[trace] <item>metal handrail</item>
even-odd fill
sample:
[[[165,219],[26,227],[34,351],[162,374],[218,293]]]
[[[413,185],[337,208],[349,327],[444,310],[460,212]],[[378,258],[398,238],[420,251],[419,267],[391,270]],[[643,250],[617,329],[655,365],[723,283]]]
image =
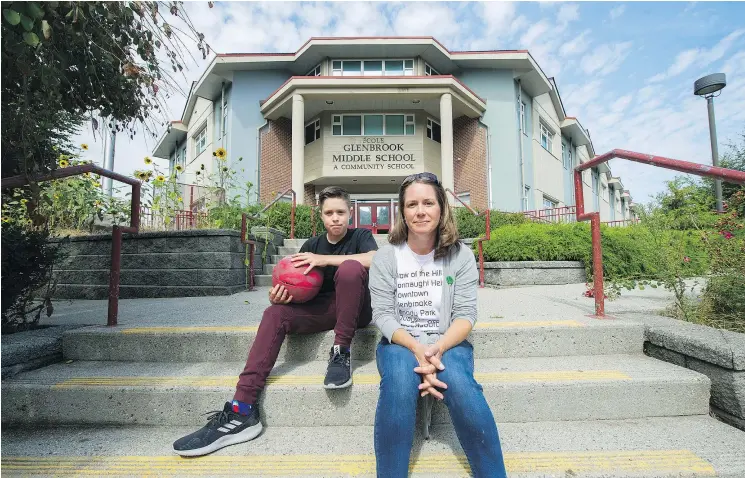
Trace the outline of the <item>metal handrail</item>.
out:
[[[288,189],[277,195],[277,197],[255,215],[250,215],[244,212],[242,215],[241,236],[241,243],[249,246],[249,270],[249,291],[255,290],[254,285],[255,278],[254,270],[255,248],[256,242],[247,238],[247,219],[258,219],[261,214],[265,212],[289,192],[292,196],[291,218],[290,233],[290,239],[294,239],[296,203],[296,192],[291,188]]]
[[[479,261],[479,284],[480,288],[485,288],[484,256],[483,253],[483,241],[488,241],[490,238],[490,209],[488,208],[480,213],[461,200],[453,191],[445,187],[445,191],[450,194],[468,210],[477,217],[485,215],[486,220],[485,229],[485,236],[475,239],[478,245]]]
[[[595,317],[600,318],[605,318],[602,255],[600,231],[600,219],[599,212],[584,213],[584,204],[582,171],[598,166],[614,158],[624,159],[654,166],[686,173],[718,179],[740,184],[745,184],[745,172],[658,156],[618,149],[614,149],[574,168],[574,181],[576,204],[576,215],[577,221],[591,220],[591,228],[593,255],[593,274],[595,305]]]
[[[132,186],[131,214],[129,227],[114,225],[112,229],[112,244],[110,276],[108,299],[108,309],[107,326],[116,326],[118,321],[118,306],[120,283],[122,233],[139,234],[141,182],[137,179],[121,175],[92,164],[83,165],[60,168],[45,174],[31,177],[27,175],[20,175],[2,179],[1,184],[2,189],[26,186],[32,182],[37,183],[79,175],[86,173],[92,173],[128,184]]]

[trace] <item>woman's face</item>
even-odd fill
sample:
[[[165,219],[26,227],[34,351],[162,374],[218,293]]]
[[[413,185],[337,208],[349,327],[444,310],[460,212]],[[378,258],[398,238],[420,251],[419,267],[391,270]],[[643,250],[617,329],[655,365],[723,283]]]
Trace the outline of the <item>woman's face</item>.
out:
[[[434,236],[439,225],[441,213],[441,210],[436,195],[436,190],[432,185],[416,182],[407,187],[404,197],[404,217],[410,233],[421,235],[430,235]]]

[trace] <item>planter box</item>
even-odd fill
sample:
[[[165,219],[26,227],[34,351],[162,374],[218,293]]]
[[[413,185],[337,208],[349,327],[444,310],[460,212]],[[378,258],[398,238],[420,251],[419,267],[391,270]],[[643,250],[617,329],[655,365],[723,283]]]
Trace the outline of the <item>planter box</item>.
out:
[[[514,261],[510,262],[484,262],[485,280],[487,284],[502,286],[531,285],[555,285],[577,283],[586,283],[585,269],[582,262],[568,261]]]

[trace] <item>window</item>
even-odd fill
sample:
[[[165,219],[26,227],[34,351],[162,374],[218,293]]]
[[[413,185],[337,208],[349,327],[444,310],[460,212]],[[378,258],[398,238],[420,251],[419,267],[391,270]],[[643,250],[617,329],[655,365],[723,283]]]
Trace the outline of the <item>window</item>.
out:
[[[594,169],[591,170],[592,184],[592,192],[596,195],[597,195],[598,189],[598,183],[599,179],[597,171]]]
[[[601,197],[606,200],[610,199],[609,198],[607,185],[601,185],[602,187],[602,195]]]
[[[356,136],[360,135],[369,136],[380,136],[384,135],[391,136],[395,135],[408,136],[414,135],[415,131],[415,119],[414,115],[397,114],[355,114],[351,115],[332,115],[332,135],[337,136]]]
[[[553,133],[551,133],[545,125],[541,121],[540,126],[540,138],[542,147],[551,153],[551,143],[553,139]]]
[[[182,146],[184,147],[179,150],[181,151],[177,150],[176,154],[175,163],[180,165],[185,166],[186,162],[186,146]]]
[[[519,107],[519,116],[520,127],[523,134],[527,135],[527,124],[526,107],[526,103],[521,101]]]
[[[460,201],[454,201],[454,206],[457,207],[463,207],[463,204],[470,206],[471,204],[471,197],[470,192],[465,192],[463,193],[458,193],[457,196]]]
[[[194,136],[195,146],[195,156],[197,156],[206,150],[207,142],[207,129],[206,125]]]
[[[530,186],[526,185],[524,186],[523,205],[523,211],[525,211],[529,210],[529,206],[530,200],[529,202],[530,192]]]
[[[543,205],[544,209],[553,209],[558,207],[558,202],[553,200],[552,199],[545,196],[543,198]]]
[[[221,127],[222,131],[222,136],[226,136],[227,129],[228,111],[228,97],[226,94],[223,99],[222,108],[222,123]]]
[[[425,63],[425,76],[433,76],[440,75],[440,73],[433,68],[427,63]]]
[[[409,60],[403,59],[401,60],[336,60],[332,61],[332,76],[414,76],[414,60]]]
[[[305,126],[305,145],[309,144],[320,138],[320,119],[316,119]]]
[[[317,66],[308,72],[305,76],[321,76],[321,64],[318,64]]]
[[[568,146],[566,143],[562,142],[562,157],[564,168],[568,170],[573,167],[571,150],[571,146]]]
[[[441,144],[441,125],[433,119],[427,118],[427,138],[428,138]]]

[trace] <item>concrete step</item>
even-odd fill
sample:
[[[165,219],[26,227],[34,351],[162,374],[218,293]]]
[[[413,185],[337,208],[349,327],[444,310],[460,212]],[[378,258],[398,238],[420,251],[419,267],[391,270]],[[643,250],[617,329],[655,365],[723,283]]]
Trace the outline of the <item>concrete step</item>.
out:
[[[67,331],[63,337],[63,348],[66,359],[106,361],[177,362],[219,362],[244,360],[259,326],[240,326],[230,325],[202,327],[186,326],[122,326],[118,327],[94,326]],[[583,317],[572,320],[528,320],[514,321],[485,319],[478,321],[470,339],[474,345],[477,358],[622,354],[641,354],[643,350],[643,327],[639,324],[621,321],[600,321]],[[329,350],[333,343],[334,333],[330,332],[302,336],[288,335],[280,353],[280,360],[291,362],[327,359]],[[356,334],[352,348],[355,360],[373,360],[380,334],[375,326],[369,326]]]
[[[271,276],[275,267],[278,264],[272,263],[268,263],[270,264],[264,264],[263,269],[264,275],[268,275]]]
[[[296,247],[280,246],[277,249],[280,256],[282,257],[293,254],[298,253],[300,250],[300,246]]]
[[[254,276],[255,284],[255,286],[260,287],[271,287],[273,284],[271,275],[259,274],[258,274]]]
[[[172,298],[219,296],[228,296],[247,289],[243,281],[231,286],[210,286],[198,285],[192,286],[134,285],[120,285],[119,295],[120,299]],[[103,300],[108,298],[109,285],[91,285],[58,283],[54,295],[54,299],[70,299]],[[269,276],[269,285],[271,285],[271,276]]]
[[[9,424],[81,425],[94,424],[181,426],[203,424],[205,412],[219,408],[231,397],[244,362],[195,363],[171,363],[79,362],[72,361],[24,373],[2,383],[2,422]],[[498,422],[628,419],[661,416],[696,415],[709,413],[710,380],[702,374],[640,355],[478,359],[475,374]],[[374,360],[354,362],[354,385],[348,389],[328,391],[322,385],[327,363],[316,361],[308,363],[281,363],[275,367],[260,400],[261,410],[268,423],[277,426],[321,426],[357,424],[373,425],[378,396],[379,376]],[[444,403],[438,402],[433,409],[432,423],[450,423]]]
[[[306,239],[284,239],[283,244],[284,247],[299,248],[308,240]],[[388,234],[376,234],[372,236],[374,237],[379,247],[383,245],[388,244]],[[319,231],[319,236],[321,233]]]
[[[269,425],[254,441],[225,448],[209,456],[185,460],[171,451],[172,441],[194,431],[194,427],[115,427],[35,429],[2,429],[2,476],[68,476],[72,475],[105,476],[219,476],[239,474],[248,477],[278,476],[371,477],[376,473],[372,426],[308,427],[288,428]],[[511,478],[573,477],[578,478],[629,478],[633,477],[682,478],[704,477],[741,478],[745,475],[745,433],[705,416],[686,417],[566,422],[497,423],[507,471]],[[413,477],[469,476],[468,463],[452,426],[433,426],[431,440],[415,437],[411,463]]]

